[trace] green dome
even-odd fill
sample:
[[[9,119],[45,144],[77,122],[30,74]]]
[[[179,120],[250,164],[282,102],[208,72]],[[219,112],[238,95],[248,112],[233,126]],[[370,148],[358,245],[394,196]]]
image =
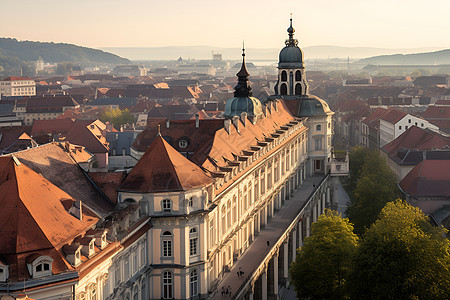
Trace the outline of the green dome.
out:
[[[262,114],[262,106],[260,100],[254,97],[234,97],[229,99],[226,101],[224,116],[230,118],[234,116],[240,116],[242,112],[246,112],[249,117],[254,117],[258,116]]]
[[[286,45],[280,52],[279,55],[279,59],[278,68],[302,68],[304,67],[303,60],[303,53],[301,49],[297,46],[290,45]]]
[[[302,96],[301,101],[298,110],[297,116],[300,117],[304,117],[323,116],[328,115],[332,112],[329,107],[327,103],[323,100],[315,96],[311,95],[308,95],[303,97]]]

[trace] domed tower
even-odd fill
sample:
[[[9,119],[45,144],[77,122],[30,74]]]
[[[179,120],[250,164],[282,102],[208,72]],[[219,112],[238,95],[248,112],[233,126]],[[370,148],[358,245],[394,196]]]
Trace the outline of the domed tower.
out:
[[[298,46],[298,40],[293,38],[295,30],[292,25],[292,15],[290,21],[290,25],[287,30],[289,38],[285,42],[285,47],[279,52],[278,75],[278,81],[275,87],[275,95],[307,95],[307,84],[304,73],[303,52]]]
[[[238,78],[238,82],[235,88],[234,97],[227,100],[225,108],[224,117],[231,120],[234,116],[240,116],[242,112],[246,112],[249,119],[254,123],[262,114],[262,106],[260,100],[252,96],[252,89],[248,82],[249,73],[246,68],[245,61],[245,49],[243,48],[242,56],[243,58],[241,67],[240,71],[236,74]]]

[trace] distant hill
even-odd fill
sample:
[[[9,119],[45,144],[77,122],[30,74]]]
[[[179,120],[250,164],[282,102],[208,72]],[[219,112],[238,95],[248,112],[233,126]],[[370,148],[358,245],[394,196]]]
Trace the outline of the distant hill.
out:
[[[385,65],[432,65],[436,64],[439,65],[446,64],[450,64],[450,49],[445,49],[447,50],[443,50],[432,52],[421,53],[407,54],[402,54],[386,55],[376,56],[360,60],[358,63],[368,64]]]
[[[239,47],[233,48],[223,48],[204,45],[206,46],[178,46],[156,47],[106,47],[100,49],[134,60],[174,60],[180,57],[184,59],[211,59],[213,51],[223,54],[223,59],[228,60],[240,60],[241,50]],[[335,58],[354,59],[358,59],[376,55],[387,54],[404,53],[403,54],[438,50],[439,48],[430,47],[426,48],[400,49],[375,48],[367,47],[346,47],[325,45],[304,47],[300,44],[305,54],[305,60]],[[251,61],[263,60],[277,62],[279,52],[283,46],[282,40],[278,48],[246,48],[247,58]]]
[[[24,41],[19,41],[12,38],[0,38],[0,60],[9,61],[19,60],[22,61],[35,61],[41,56],[45,62],[55,63],[64,62],[71,62],[85,66],[107,64],[125,64],[130,63],[130,61],[117,55],[95,49],[73,45],[73,44]]]

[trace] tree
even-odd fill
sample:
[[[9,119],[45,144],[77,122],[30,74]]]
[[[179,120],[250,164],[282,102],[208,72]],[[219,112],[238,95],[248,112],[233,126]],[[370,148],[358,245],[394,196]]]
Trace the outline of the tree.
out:
[[[397,180],[395,176],[386,163],[384,159],[379,154],[372,152],[370,156],[366,157],[366,161],[363,165],[351,200],[346,212],[350,220],[354,225],[356,234],[362,234],[369,226],[375,222],[380,212],[387,202],[392,201],[402,196],[396,184]]]
[[[346,289],[346,282],[351,265],[353,255],[356,249],[358,238],[353,232],[353,228],[348,219],[343,219],[336,211],[326,210],[324,214],[320,216],[318,221],[312,224],[312,236],[306,238],[303,247],[297,250],[297,254],[296,261],[291,265],[290,272],[291,277],[299,298],[326,299],[345,299],[347,294]]]
[[[356,186],[357,182],[360,177],[361,172],[364,164],[367,160],[373,153],[374,151],[364,147],[355,147],[350,151],[349,158],[349,177],[347,181],[346,186],[347,190],[352,193]]]
[[[422,211],[400,200],[388,203],[383,209],[379,218],[365,234],[355,255],[353,270],[349,280],[352,298],[357,299],[447,299],[450,295],[450,241],[445,238],[445,229],[441,227],[435,227],[430,224],[428,217],[424,215]]]
[[[118,128],[122,125],[127,124],[134,123],[134,118],[128,109],[122,110],[118,108],[107,108],[104,113],[99,119],[103,122],[108,122],[113,123],[114,127]]]

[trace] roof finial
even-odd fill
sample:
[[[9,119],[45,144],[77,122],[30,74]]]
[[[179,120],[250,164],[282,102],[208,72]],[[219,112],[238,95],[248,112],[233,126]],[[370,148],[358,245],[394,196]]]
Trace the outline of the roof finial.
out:
[[[242,51],[242,56],[245,57],[245,45],[243,40],[242,46],[243,44],[242,48],[243,46]]]
[[[160,128],[160,124],[158,124],[157,127],[157,136],[161,136]]]
[[[246,68],[245,59],[245,45],[243,40],[242,49],[242,58],[243,58],[241,67],[240,71],[236,74],[238,77],[238,83],[235,88],[235,92],[234,93],[235,97],[249,97],[252,95],[251,88],[248,84],[248,78],[249,74]]]
[[[293,28],[292,21],[292,13],[290,13],[290,25],[288,29],[287,30],[289,38],[285,43],[288,46],[297,46],[298,42],[295,38],[294,40],[294,35],[295,29]]]

